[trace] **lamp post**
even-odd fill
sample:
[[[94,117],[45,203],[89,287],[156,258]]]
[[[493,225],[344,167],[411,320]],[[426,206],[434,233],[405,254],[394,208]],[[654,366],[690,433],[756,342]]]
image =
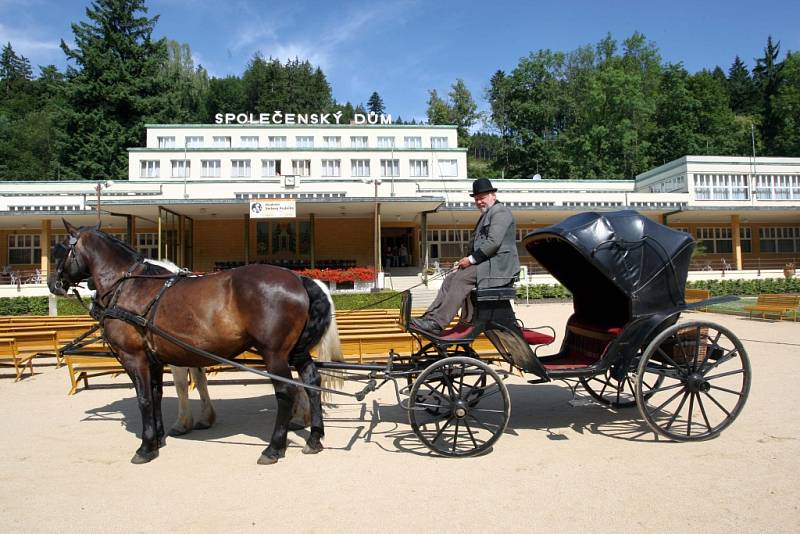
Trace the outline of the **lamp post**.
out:
[[[97,225],[99,229],[101,222],[101,214],[100,210],[101,206],[101,191],[108,188],[113,185],[113,181],[107,180],[109,181],[97,182],[95,189],[97,197],[97,203],[96,207],[97,211],[97,219],[98,221]]]
[[[382,183],[380,178],[364,179],[364,183],[373,183],[374,187],[374,263],[375,267],[374,282],[374,287],[372,288],[372,292],[376,292],[380,291],[379,282],[379,273],[381,269],[380,229],[380,205],[378,201],[378,186]]]

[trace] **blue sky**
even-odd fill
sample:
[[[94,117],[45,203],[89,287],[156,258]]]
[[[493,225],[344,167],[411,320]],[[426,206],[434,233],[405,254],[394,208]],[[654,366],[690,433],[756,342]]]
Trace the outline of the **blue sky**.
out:
[[[323,68],[338,101],[365,102],[373,91],[378,91],[391,114],[424,119],[429,89],[446,93],[454,80],[462,77],[482,110],[486,108],[483,96],[490,77],[497,69],[512,70],[523,56],[543,48],[566,51],[594,43],[610,32],[619,42],[637,30],[656,43],[665,61],[682,61],[690,71],[721,65],[726,71],[737,54],[752,68],[754,58],[761,55],[768,35],[782,42],[781,52],[800,49],[800,0],[766,2],[718,1],[635,1],[607,0],[559,2],[461,1],[326,1],[295,0],[278,2],[249,0],[147,0],[150,15],[160,14],[155,34],[189,44],[195,57],[214,77],[240,73],[256,51],[284,59],[297,56]],[[88,0],[0,0],[0,43],[11,42],[15,50],[30,59],[36,73],[39,65],[54,63],[62,69],[67,65],[58,40],[72,41],[71,23],[84,20]]]

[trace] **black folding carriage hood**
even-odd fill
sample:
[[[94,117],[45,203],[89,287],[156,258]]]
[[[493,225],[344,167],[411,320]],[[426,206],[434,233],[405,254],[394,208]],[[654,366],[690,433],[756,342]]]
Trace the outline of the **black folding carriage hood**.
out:
[[[552,226],[536,230],[524,236],[523,245],[535,259],[573,294],[575,314],[581,319],[598,325],[623,326],[632,319],[654,313],[669,313],[685,305],[684,292],[694,241],[689,234],[660,225],[633,210],[603,213],[587,212],[572,216]]]

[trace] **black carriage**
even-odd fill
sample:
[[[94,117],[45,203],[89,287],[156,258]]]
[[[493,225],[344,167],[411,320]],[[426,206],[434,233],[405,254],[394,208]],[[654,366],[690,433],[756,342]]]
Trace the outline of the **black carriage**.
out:
[[[690,308],[709,305],[710,300],[686,306],[684,290],[694,242],[687,233],[670,229],[632,211],[608,213],[584,213],[528,234],[522,242],[530,254],[572,293],[574,310],[567,323],[560,351],[549,356],[537,356],[538,350],[554,341],[554,334],[537,329],[528,329],[517,323],[512,307],[514,287],[475,290],[476,315],[470,325],[462,323],[437,335],[416,329],[410,323],[411,297],[404,295],[400,323],[420,340],[421,350],[409,357],[391,356],[385,376],[392,378],[404,375],[408,378],[406,407],[414,434],[431,450],[447,456],[471,456],[487,450],[499,439],[509,422],[511,401],[504,381],[509,372],[492,365],[473,348],[476,337],[484,332],[502,358],[536,384],[560,380],[581,384],[598,403],[618,408],[637,406],[647,425],[659,435],[678,442],[713,438],[734,421],[747,399],[751,377],[749,359],[739,339],[725,327],[704,320],[678,323],[681,313]],[[374,380],[366,390],[374,389]]]

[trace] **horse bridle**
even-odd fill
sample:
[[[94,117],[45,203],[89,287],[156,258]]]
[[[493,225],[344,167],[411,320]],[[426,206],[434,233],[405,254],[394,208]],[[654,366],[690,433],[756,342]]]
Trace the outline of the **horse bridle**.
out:
[[[70,281],[70,283],[79,283],[88,278],[89,274],[85,266],[81,264],[81,260],[75,252],[75,249],[79,238],[70,234],[66,247],[63,243],[56,244],[53,249],[53,256],[56,261],[56,269],[54,287],[65,291],[63,285],[62,276],[70,259],[76,264],[76,268],[81,279],[75,282]]]

